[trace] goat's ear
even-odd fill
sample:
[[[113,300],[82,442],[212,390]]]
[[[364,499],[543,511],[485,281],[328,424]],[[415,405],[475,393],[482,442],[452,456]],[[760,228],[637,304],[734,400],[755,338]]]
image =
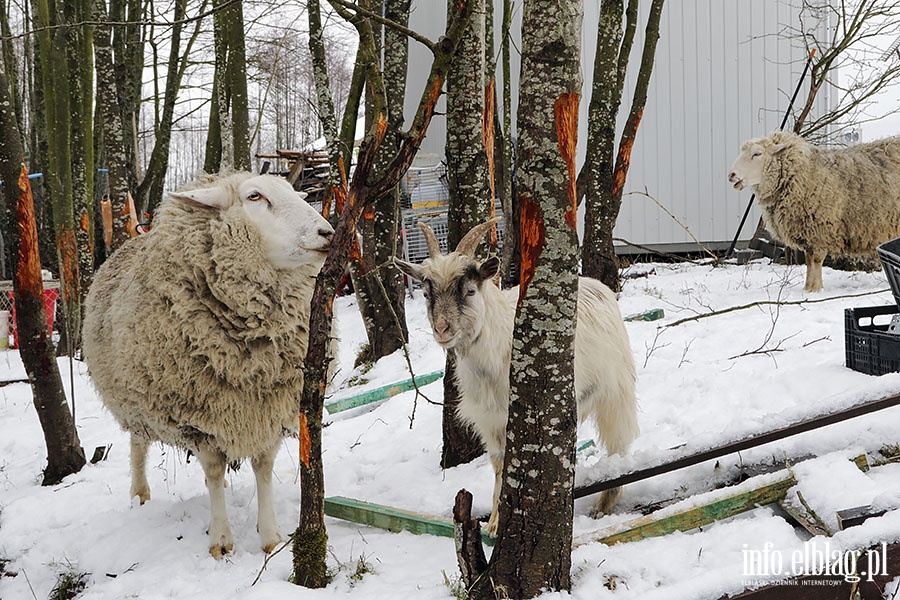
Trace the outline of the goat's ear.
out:
[[[216,186],[214,187],[198,189],[178,192],[170,192],[168,196],[174,200],[193,206],[204,208],[215,208],[221,210],[227,209],[230,205],[230,200],[229,191],[224,187]]]
[[[482,280],[486,280],[494,277],[500,268],[500,261],[498,257],[494,256],[484,261],[479,267],[478,271]]]
[[[393,259],[394,264],[404,273],[410,277],[418,281],[422,281],[424,278],[419,266],[402,260],[395,257]]]

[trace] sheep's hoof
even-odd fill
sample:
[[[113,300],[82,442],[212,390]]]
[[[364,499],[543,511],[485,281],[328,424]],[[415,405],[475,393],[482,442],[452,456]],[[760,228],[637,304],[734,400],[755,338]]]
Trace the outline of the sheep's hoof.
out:
[[[142,490],[134,491],[131,495],[132,499],[137,497],[141,506],[150,500],[150,493],[149,489],[144,489]]]
[[[262,550],[263,550],[265,554],[269,554],[273,552],[280,542],[281,540],[275,542],[271,542],[262,546]]]
[[[262,546],[261,547],[263,551],[267,554],[271,553],[284,539],[280,532],[276,530],[267,533],[266,535],[261,535]]]
[[[217,560],[220,560],[224,555],[233,553],[233,544],[228,543],[226,544],[214,544],[210,546],[209,551],[211,556]]]

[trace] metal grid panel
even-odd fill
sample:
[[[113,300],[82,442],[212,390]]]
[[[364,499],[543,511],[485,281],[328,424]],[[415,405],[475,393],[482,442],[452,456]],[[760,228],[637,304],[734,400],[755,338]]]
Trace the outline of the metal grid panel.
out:
[[[447,206],[449,199],[449,184],[447,174],[448,170],[446,163],[439,163],[433,166],[409,169],[401,182],[401,190],[404,198],[408,199],[409,205],[413,210],[432,209]]]

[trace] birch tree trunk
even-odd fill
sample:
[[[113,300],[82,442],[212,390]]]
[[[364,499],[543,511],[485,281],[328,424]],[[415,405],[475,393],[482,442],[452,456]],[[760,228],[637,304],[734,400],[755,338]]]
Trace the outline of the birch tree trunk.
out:
[[[616,120],[621,102],[628,62],[638,18],[638,0],[629,0],[626,10],[622,0],[603,0],[600,9],[597,50],[594,66],[594,76],[589,112],[587,150],[585,163],[579,176],[579,192],[585,195],[585,224],[581,258],[583,275],[601,280],[613,290],[620,290],[618,262],[612,239],[613,231],[620,209],[634,142],[647,99],[647,92],[652,72],[664,0],[653,0],[645,32],[645,40],[631,107],[616,151]],[[626,25],[622,31],[623,11]]]
[[[580,0],[562,0],[552,3],[526,0],[523,5],[521,82],[519,108],[518,196],[521,208],[521,281],[514,328],[510,378],[510,403],[499,510],[500,528],[488,570],[471,594],[476,598],[493,598],[498,592],[509,598],[532,598],[547,590],[569,590],[570,580],[576,426],[573,355],[578,280],[575,156],[581,76],[581,41],[582,7]]]
[[[35,215],[27,169],[23,163],[24,151],[13,105],[10,101],[5,73],[0,69],[0,135],[4,141],[0,146],[0,177],[3,181],[2,227],[4,240],[10,245],[13,264],[13,282],[17,313],[17,333],[21,356],[32,388],[33,400],[43,431],[48,454],[48,463],[43,476],[42,485],[55,485],[68,475],[80,471],[86,461],[64,391],[46,318]]]
[[[447,81],[447,131],[446,152],[449,188],[448,233],[447,238],[448,248],[455,248],[468,230],[492,217],[492,190],[487,155],[482,134],[486,117],[485,70],[485,0],[471,0],[473,16],[460,42],[460,48],[452,61]],[[448,468],[471,461],[483,453],[484,449],[476,433],[456,418],[460,395],[454,379],[455,365],[453,353],[447,353],[443,382],[444,394],[442,433],[443,441],[441,468]],[[456,0],[448,0],[448,14],[455,10]]]

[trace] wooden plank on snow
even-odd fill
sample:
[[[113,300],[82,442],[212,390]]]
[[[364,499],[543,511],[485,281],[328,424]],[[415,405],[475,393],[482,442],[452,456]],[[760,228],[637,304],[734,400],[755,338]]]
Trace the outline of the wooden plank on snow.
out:
[[[644,516],[580,537],[575,546],[593,542],[598,542],[610,545],[623,542],[630,542],[652,537],[667,535],[676,531],[688,531],[753,509],[761,505],[772,503],[784,497],[786,493],[797,481],[786,470],[783,475],[768,483],[752,489],[732,494],[701,505],[674,512],[664,509],[656,513]]]
[[[356,395],[326,403],[325,407],[330,415],[389,398],[393,396],[434,382],[443,377],[443,369],[430,373],[417,376],[414,383],[412,378],[363,392]]]
[[[338,496],[325,498],[325,514],[331,517],[379,528],[394,532],[407,531],[417,535],[426,534],[450,538],[454,538],[454,527],[451,519],[433,516]],[[481,537],[485,544],[492,545],[494,541],[484,532]]]

